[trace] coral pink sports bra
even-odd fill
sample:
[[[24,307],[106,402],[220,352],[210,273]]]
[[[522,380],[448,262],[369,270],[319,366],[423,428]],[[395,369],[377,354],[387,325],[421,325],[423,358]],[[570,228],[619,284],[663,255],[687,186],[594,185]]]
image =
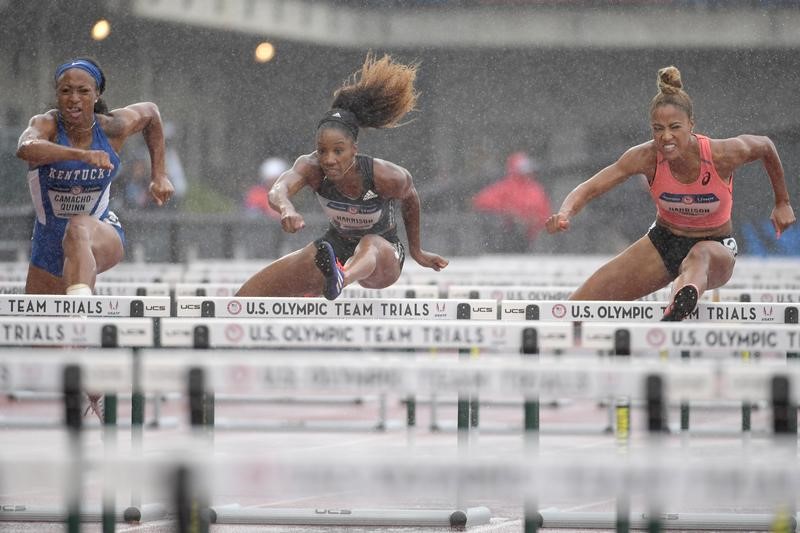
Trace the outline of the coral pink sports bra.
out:
[[[708,137],[695,133],[700,149],[700,174],[696,180],[687,184],[679,182],[672,174],[668,162],[663,157],[661,152],[657,152],[657,163],[655,175],[650,188],[650,193],[656,204],[658,217],[671,225],[692,229],[717,228],[730,220],[732,207],[733,175],[729,183],[724,182],[714,166]]]

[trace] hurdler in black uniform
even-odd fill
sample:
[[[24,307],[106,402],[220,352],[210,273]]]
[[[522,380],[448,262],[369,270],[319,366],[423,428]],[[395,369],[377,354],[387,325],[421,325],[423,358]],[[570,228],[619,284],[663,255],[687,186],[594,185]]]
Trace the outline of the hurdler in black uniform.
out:
[[[391,162],[358,154],[358,135],[360,127],[383,128],[396,126],[402,117],[416,106],[416,93],[413,86],[417,66],[394,63],[388,55],[378,60],[370,54],[355,78],[334,92],[333,105],[317,123],[315,152],[299,157],[292,168],[278,178],[269,193],[270,206],[280,214],[283,231],[294,233],[306,227],[303,217],[294,207],[291,198],[306,186],[313,190],[331,223],[325,235],[299,250],[282,257],[251,277],[237,292],[237,296],[286,296],[321,295],[334,300],[347,284],[357,282],[364,287],[378,289],[387,287],[399,279],[406,251],[418,264],[438,271],[449,263],[442,256],[422,250],[420,243],[420,203],[410,172]],[[396,208],[403,218],[408,247],[399,242],[396,229]]]
[[[379,235],[391,243],[395,248],[397,256],[402,266],[405,256],[404,246],[399,240],[396,229],[396,201],[392,198],[384,198],[375,192],[373,173],[373,158],[365,155],[357,155],[355,165],[362,178],[362,194],[356,198],[351,198],[339,191],[334,183],[325,176],[316,192],[317,198],[330,222],[329,229],[319,241],[324,240],[331,244],[338,260],[344,264],[352,255],[362,236],[369,234]]]

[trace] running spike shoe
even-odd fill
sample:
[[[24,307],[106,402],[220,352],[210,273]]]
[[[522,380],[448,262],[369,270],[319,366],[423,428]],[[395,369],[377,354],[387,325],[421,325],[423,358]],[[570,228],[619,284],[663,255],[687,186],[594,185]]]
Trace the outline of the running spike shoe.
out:
[[[317,245],[317,250],[315,258],[315,263],[317,267],[323,275],[325,280],[323,295],[327,300],[334,300],[342,293],[344,273],[342,265],[338,260],[332,247],[329,242],[322,240]]]
[[[688,284],[677,291],[672,302],[667,308],[661,321],[682,321],[695,310],[699,297],[699,292],[696,286],[692,284]]]

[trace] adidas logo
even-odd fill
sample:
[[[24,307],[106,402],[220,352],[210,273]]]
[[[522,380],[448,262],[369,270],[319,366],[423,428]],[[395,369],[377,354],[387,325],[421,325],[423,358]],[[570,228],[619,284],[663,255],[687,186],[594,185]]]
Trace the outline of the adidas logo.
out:
[[[341,117],[341,116],[339,112],[337,112],[332,115],[332,117],[342,118]]]
[[[368,190],[363,196],[363,200],[369,200],[375,198],[379,197],[378,196],[376,193],[371,190]]]

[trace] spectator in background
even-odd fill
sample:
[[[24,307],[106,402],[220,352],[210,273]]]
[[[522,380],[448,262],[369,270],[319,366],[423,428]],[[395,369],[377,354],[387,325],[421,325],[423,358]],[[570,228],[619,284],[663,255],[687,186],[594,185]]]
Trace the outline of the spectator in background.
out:
[[[289,165],[287,161],[281,158],[271,157],[262,162],[259,168],[259,183],[251,187],[247,192],[244,199],[244,207],[247,213],[254,217],[259,216],[265,216],[271,219],[280,220],[280,214],[270,207],[268,195],[270,189],[279,176],[289,169]]]
[[[120,176],[123,186],[123,203],[124,207],[136,210],[150,207],[154,205],[150,201],[148,189],[149,173],[149,163],[146,157],[135,155],[124,164],[120,170]]]
[[[515,152],[508,156],[506,164],[506,175],[478,192],[472,199],[473,208],[478,212],[492,214],[500,218],[502,229],[500,243],[504,252],[526,252],[545,226],[545,222],[550,213],[550,203],[547,193],[537,180],[538,163],[524,152]]]
[[[121,199],[114,199],[114,207],[123,210],[129,209],[133,210],[154,208],[158,207],[149,191],[151,161],[148,149],[142,140],[137,138],[133,140],[126,148],[121,156],[122,163],[117,178],[123,191]],[[180,208],[185,198],[188,189],[188,185],[182,163],[179,155],[173,144],[175,139],[176,128],[173,122],[164,122],[162,126],[165,143],[164,160],[165,169],[174,187],[174,192],[169,201],[171,206],[175,208]]]

